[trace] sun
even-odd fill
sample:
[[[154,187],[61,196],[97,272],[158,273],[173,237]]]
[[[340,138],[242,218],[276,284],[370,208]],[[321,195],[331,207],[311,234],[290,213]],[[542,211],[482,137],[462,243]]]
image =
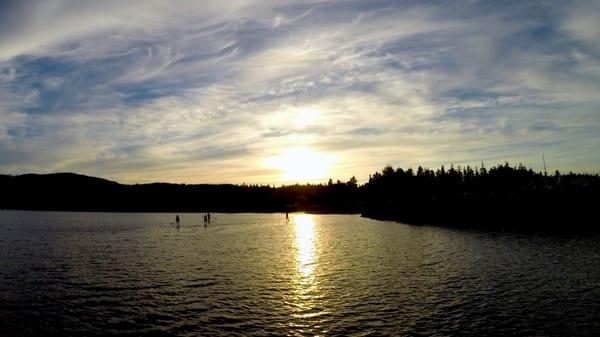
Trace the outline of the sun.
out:
[[[306,182],[329,178],[335,158],[330,155],[303,147],[289,148],[281,155],[273,157],[268,160],[268,165],[281,171],[281,179],[288,182]]]

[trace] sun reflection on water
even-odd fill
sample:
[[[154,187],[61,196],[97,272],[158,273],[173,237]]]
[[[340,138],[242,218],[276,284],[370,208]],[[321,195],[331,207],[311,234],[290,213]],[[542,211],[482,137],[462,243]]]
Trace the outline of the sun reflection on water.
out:
[[[320,321],[320,317],[324,312],[321,306],[322,295],[319,289],[319,284],[317,275],[318,259],[318,231],[313,215],[307,214],[294,214],[292,219],[294,227],[295,233],[296,271],[294,278],[294,293],[292,303],[293,310],[292,316],[299,320],[297,323],[296,329],[301,327],[308,328],[306,319],[310,319],[314,324]]]
[[[297,269],[299,274],[298,276],[305,279],[313,277],[316,264],[315,262],[316,258],[315,245],[315,223],[312,215],[308,214],[296,214],[293,219],[295,226],[295,241],[297,252]]]

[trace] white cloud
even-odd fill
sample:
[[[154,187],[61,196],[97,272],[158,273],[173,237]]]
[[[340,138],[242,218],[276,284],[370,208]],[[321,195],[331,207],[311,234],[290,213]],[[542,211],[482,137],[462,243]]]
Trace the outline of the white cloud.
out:
[[[578,1],[567,10],[567,14],[562,24],[562,28],[577,38],[589,43],[593,44],[597,47],[600,40],[600,23],[597,18],[597,14],[600,10],[600,2],[595,0],[590,1]]]
[[[0,38],[0,152],[5,155],[0,168],[12,171],[76,171],[130,182],[156,180],[200,182],[281,182],[277,172],[263,163],[293,147],[305,147],[337,157],[333,174],[343,179],[355,174],[362,179],[385,164],[420,165],[512,160],[535,161],[541,151],[556,158],[561,169],[576,167],[599,169],[600,159],[593,149],[600,126],[598,92],[600,85],[596,26],[588,19],[591,4],[579,3],[557,19],[553,13],[562,12],[543,3],[527,3],[514,8],[497,3],[490,8],[457,4],[452,9],[409,2],[369,3],[354,1],[271,2],[257,1],[181,1],[174,5],[158,1],[102,2],[49,1],[20,4],[21,22],[6,20]],[[315,112],[308,122],[297,122],[309,110]]]

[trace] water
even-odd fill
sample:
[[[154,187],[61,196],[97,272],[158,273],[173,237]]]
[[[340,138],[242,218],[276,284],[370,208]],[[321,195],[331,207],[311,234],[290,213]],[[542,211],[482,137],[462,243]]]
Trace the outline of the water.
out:
[[[434,227],[422,227],[365,219],[355,215],[321,215],[291,214],[289,223],[282,214],[213,214],[213,222],[205,229],[201,214],[181,214],[182,224],[178,231],[173,224],[176,214],[65,213],[0,211],[0,336],[61,335],[247,336],[251,335],[328,336],[432,335],[567,336],[600,334],[600,248],[598,235],[562,236],[454,230]]]

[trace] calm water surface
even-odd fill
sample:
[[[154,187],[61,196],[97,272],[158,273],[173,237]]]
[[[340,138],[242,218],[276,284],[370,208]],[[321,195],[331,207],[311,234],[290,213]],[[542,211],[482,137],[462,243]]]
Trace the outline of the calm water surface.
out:
[[[291,214],[288,223],[283,214],[214,214],[212,223],[204,228],[201,214],[181,214],[182,224],[179,230],[172,224],[176,214],[133,214],[0,211],[0,336],[51,335],[82,335],[231,336],[240,335],[343,336],[347,335],[366,336],[392,335],[421,336],[471,335],[568,336],[600,334],[600,248],[598,235],[565,236],[452,230],[434,227],[422,227],[365,219],[355,215],[325,215]]]

